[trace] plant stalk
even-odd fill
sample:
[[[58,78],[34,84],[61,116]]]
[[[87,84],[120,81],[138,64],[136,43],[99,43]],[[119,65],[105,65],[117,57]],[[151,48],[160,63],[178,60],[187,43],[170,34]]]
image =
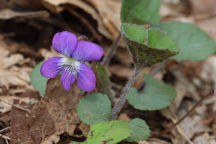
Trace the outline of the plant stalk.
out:
[[[112,118],[113,120],[117,118],[118,114],[119,114],[123,107],[126,102],[127,95],[129,94],[129,91],[131,87],[134,83],[137,78],[144,67],[142,66],[138,67],[135,67],[134,73],[133,73],[132,77],[130,77],[128,81],[124,87],[119,98],[116,102],[112,110]]]
[[[109,64],[112,58],[116,52],[117,48],[118,48],[118,44],[121,37],[121,33],[120,31],[117,37],[111,46],[108,52],[108,55],[105,57],[104,58],[101,64],[105,67],[107,67]]]

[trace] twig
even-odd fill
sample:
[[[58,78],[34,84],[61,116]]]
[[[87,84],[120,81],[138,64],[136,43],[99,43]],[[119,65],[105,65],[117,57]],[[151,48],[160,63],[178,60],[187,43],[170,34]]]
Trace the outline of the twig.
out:
[[[127,83],[124,87],[119,98],[116,102],[113,108],[112,113],[112,119],[116,119],[119,113],[122,109],[124,105],[126,102],[126,98],[128,94],[131,87],[135,81],[136,79],[139,75],[143,68],[143,66],[139,66],[141,67],[135,67],[135,69],[132,77],[130,77]]]
[[[105,67],[107,67],[109,64],[112,58],[116,52],[117,48],[118,48],[118,44],[121,37],[121,34],[120,31],[117,37],[111,46],[108,52],[108,55],[105,57],[104,58],[101,64]]]
[[[9,127],[7,127],[2,129],[1,128],[0,133],[1,133],[11,128]]]
[[[194,111],[196,107],[200,105],[206,98],[214,94],[214,90],[211,90],[207,95],[203,97],[191,108],[187,114],[186,114],[174,124],[168,129],[166,130],[161,134],[159,135],[162,136],[168,133],[169,132],[180,123],[188,116]]]
[[[0,137],[3,137],[1,138],[5,139],[6,144],[9,144],[8,140],[12,140],[10,138],[2,134],[0,134]],[[6,127],[6,128],[0,130],[0,133],[1,133],[9,129],[10,129],[10,127]]]
[[[6,140],[10,140],[12,139],[2,134],[0,134],[0,138],[1,137]]]
[[[176,127],[178,131],[186,140],[189,144],[193,144],[193,143],[190,139],[185,133],[180,126],[177,125]]]

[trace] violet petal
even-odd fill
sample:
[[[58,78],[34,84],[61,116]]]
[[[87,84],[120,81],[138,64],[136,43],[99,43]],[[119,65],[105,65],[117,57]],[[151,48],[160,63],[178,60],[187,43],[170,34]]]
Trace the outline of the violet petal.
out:
[[[64,31],[62,32],[60,32],[55,34],[53,39],[52,41],[52,45],[55,50],[60,53],[66,56],[71,56],[77,45],[77,39],[76,35],[70,32]]]
[[[96,61],[100,60],[103,55],[103,48],[96,44],[91,42],[85,41],[80,41],[77,43],[77,47],[72,54],[72,58],[82,61]]]
[[[43,63],[40,69],[41,74],[45,77],[49,78],[53,78],[57,76],[58,74],[62,69],[62,68],[57,64],[61,61],[62,57],[53,57],[49,59]]]
[[[64,89],[66,90],[70,90],[72,84],[75,80],[76,78],[76,74],[74,74],[69,71],[65,70],[63,70],[60,78],[62,84]]]
[[[80,63],[80,67],[78,72],[77,75],[77,83],[78,87],[84,91],[89,92],[93,91],[95,87],[96,81],[95,75],[94,73],[89,66],[83,63]]]

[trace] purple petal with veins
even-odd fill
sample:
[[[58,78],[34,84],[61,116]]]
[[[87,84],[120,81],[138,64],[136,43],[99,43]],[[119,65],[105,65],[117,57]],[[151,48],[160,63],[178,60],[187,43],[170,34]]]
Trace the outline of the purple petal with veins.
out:
[[[100,60],[103,55],[103,51],[102,47],[101,47],[98,45],[94,43],[86,41],[79,41],[77,45],[77,48],[73,51],[72,56],[72,58],[82,61],[96,61]]]
[[[55,34],[53,39],[52,41],[52,45],[55,50],[63,55],[70,57],[75,49],[76,49],[77,45],[77,39],[76,35],[70,32],[64,31],[62,32],[60,32]]]
[[[43,76],[49,78],[53,78],[57,76],[58,74],[62,69],[58,64],[59,64],[59,63],[62,59],[62,57],[53,57],[49,59],[42,64],[40,71]]]
[[[70,90],[72,84],[75,80],[76,78],[76,74],[71,73],[70,71],[64,70],[63,70],[60,78],[62,85],[65,90]]]
[[[80,63],[79,72],[78,70],[77,77],[77,83],[78,87],[84,91],[89,92],[93,91],[95,87],[96,79],[94,73],[89,66],[83,63]]]

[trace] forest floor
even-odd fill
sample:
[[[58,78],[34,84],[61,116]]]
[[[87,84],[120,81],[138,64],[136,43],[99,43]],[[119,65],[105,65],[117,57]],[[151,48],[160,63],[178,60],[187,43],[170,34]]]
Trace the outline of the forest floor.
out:
[[[89,127],[77,119],[76,112],[71,113],[63,103],[68,100],[63,97],[58,96],[62,94],[67,95],[63,90],[55,91],[52,86],[52,81],[49,81],[46,97],[41,98],[31,85],[29,76],[35,65],[46,59],[56,55],[55,51],[51,49],[51,42],[53,35],[57,32],[65,30],[70,31],[78,35],[86,35],[89,39],[101,45],[104,49],[104,55],[107,55],[109,49],[114,40],[118,36],[121,23],[120,18],[121,0],[44,0],[1,0],[0,3],[0,144],[5,144],[9,143],[14,144],[50,144],[53,142],[60,144],[67,144],[71,141],[82,141],[86,138]],[[177,97],[169,107],[160,111],[139,111],[127,104],[118,119],[127,120],[137,117],[144,119],[150,127],[151,131],[151,137],[145,141],[138,142],[138,144],[163,144],[167,143],[180,144],[216,144],[216,96],[210,96],[197,106],[195,110],[178,125],[165,135],[159,135],[169,128],[192,108],[200,99],[208,94],[216,85],[216,55],[214,55],[203,61],[170,61],[166,63],[164,69],[156,73],[154,77],[173,85],[177,92]],[[162,2],[160,13],[162,21],[175,20],[192,23],[196,25],[209,34],[212,39],[216,41],[216,0],[161,0]],[[111,79],[113,93],[119,96],[122,88],[129,78],[133,73],[133,60],[121,39],[117,52],[106,69]],[[71,91],[74,96],[71,104],[77,103],[79,90],[76,86]],[[133,86],[138,88],[143,82],[141,75]],[[157,65],[152,68],[147,68],[141,73],[150,73]]]

